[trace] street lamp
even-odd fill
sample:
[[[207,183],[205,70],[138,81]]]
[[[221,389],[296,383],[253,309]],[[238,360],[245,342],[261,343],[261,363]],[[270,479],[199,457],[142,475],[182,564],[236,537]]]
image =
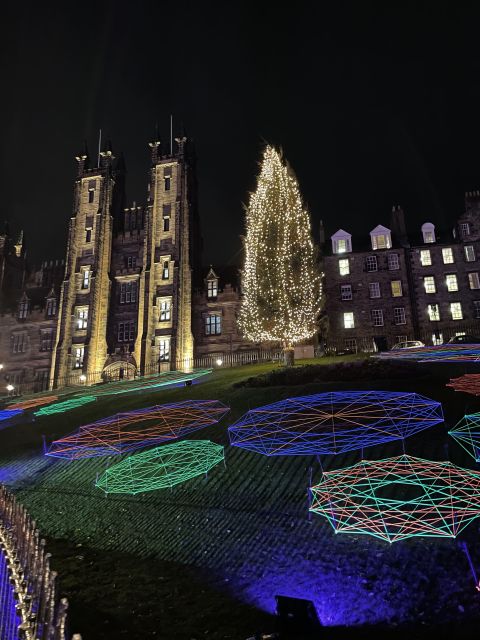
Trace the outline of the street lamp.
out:
[[[6,387],[7,391],[10,393],[15,390],[13,389],[15,388],[12,384],[8,384]]]
[[[86,376],[83,374],[79,376],[81,377],[79,378],[81,382],[85,383],[86,381]]]
[[[219,357],[216,361],[216,365],[220,367],[221,365],[222,367],[223,362],[224,361],[220,358]]]
[[[4,365],[0,363],[0,372],[4,367]]]

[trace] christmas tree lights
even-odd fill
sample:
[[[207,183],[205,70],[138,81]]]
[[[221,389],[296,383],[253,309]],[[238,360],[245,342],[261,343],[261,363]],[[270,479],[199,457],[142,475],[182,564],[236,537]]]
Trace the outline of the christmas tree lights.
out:
[[[375,391],[347,391],[324,393],[288,399],[248,411],[243,417],[228,429],[231,445],[250,450],[270,456],[289,455],[338,454],[408,437],[422,430],[443,422],[443,411],[440,403],[415,393]]]
[[[77,431],[52,443],[45,455],[73,460],[99,456],[117,455],[179,438],[192,432],[219,422],[230,409],[217,400],[187,400],[180,402],[161,405],[120,413],[80,427]]]
[[[133,494],[171,487],[197,476],[205,474],[213,467],[224,460],[224,447],[205,440],[190,441],[186,440],[176,443],[159,447],[133,455],[106,470],[96,482],[96,486],[106,493],[112,493]]]
[[[284,165],[278,152],[272,146],[266,146],[256,191],[251,194],[246,214],[245,262],[242,277],[243,296],[238,321],[238,325],[247,339],[256,342],[274,341],[281,342],[285,349],[291,349],[292,345],[310,337],[315,333],[320,309],[321,293],[321,277],[316,263],[309,216],[303,207],[297,182],[290,169]]]
[[[96,396],[81,396],[79,397],[74,397],[68,400],[59,403],[55,403],[38,410],[33,413],[36,417],[66,412],[91,402],[96,401]]]
[[[480,413],[466,414],[457,424],[453,429],[448,432],[451,437],[473,458],[478,462],[480,462]]]
[[[454,538],[476,518],[480,516],[480,473],[458,467],[449,462],[434,462],[405,455],[378,461],[363,461],[347,468],[324,473],[322,481],[311,489],[311,511],[325,517],[336,533],[366,534],[391,542],[411,537],[445,537]]]

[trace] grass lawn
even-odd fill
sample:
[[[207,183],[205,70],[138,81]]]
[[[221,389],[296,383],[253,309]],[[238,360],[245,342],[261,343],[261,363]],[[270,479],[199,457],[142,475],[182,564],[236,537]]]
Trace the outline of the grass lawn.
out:
[[[61,592],[70,599],[71,631],[82,633],[84,640],[171,638],[182,640],[206,638],[243,640],[257,630],[273,630],[274,594],[313,599],[323,623],[339,638],[345,625],[350,627],[347,637],[355,637],[355,629],[378,628],[404,632],[412,624],[430,631],[433,626],[462,625],[463,632],[480,617],[478,598],[465,557],[454,540],[413,539],[391,545],[367,536],[334,535],[328,523],[317,517],[308,518],[306,490],[311,476],[317,482],[322,473],[315,457],[269,458],[228,446],[226,427],[248,409],[294,395],[344,389],[376,389],[414,391],[442,401],[447,422],[406,440],[407,453],[437,460],[449,459],[458,464],[475,468],[475,464],[456,444],[447,440],[446,431],[467,411],[480,410],[480,400],[444,387],[449,377],[465,369],[441,364],[426,366],[424,376],[402,380],[367,379],[350,382],[327,381],[287,387],[233,388],[233,384],[251,376],[267,373],[279,365],[261,364],[216,371],[193,386],[105,397],[72,411],[18,424],[0,431],[0,482],[10,485],[38,523],[53,555],[53,567],[59,571]],[[135,496],[106,496],[93,486],[97,474],[120,459],[111,457],[70,462],[42,456],[42,434],[49,442],[84,424],[117,412],[188,398],[220,400],[232,408],[221,424],[193,433],[192,438],[206,438],[225,446],[226,467],[219,465],[206,478],[194,479],[174,488]],[[471,524],[465,535],[473,558],[480,570],[479,522]],[[392,443],[367,449],[364,456],[373,459],[402,453],[401,443]],[[324,468],[348,466],[361,459],[358,452],[321,460]],[[356,361],[358,357],[315,359],[314,364]]]

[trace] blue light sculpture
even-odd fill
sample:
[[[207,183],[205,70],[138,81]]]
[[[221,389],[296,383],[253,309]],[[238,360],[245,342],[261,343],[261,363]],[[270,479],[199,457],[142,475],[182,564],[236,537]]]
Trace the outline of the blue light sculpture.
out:
[[[466,414],[457,424],[453,429],[448,432],[451,437],[477,462],[480,462],[480,413]]]
[[[287,455],[338,454],[404,438],[444,421],[440,403],[415,393],[376,391],[349,391],[344,392],[332,392],[292,398],[254,409],[249,411],[228,430],[231,445],[271,456]]]

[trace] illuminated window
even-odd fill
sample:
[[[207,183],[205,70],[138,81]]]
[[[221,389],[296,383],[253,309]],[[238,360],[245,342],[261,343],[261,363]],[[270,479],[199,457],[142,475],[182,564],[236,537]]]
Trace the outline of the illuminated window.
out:
[[[391,253],[393,254],[388,254],[387,261],[388,259],[388,269],[391,270],[397,270],[400,268],[399,255],[395,253]]]
[[[205,334],[208,335],[217,335],[221,334],[221,316],[216,314],[206,315]]]
[[[23,300],[19,303],[18,310],[18,318],[21,319],[26,319],[27,317],[28,312],[29,308],[29,301],[27,300]]]
[[[480,316],[480,300],[476,301],[473,301],[474,313],[474,317],[479,320]]]
[[[429,294],[436,293],[435,279],[434,276],[426,276],[423,278],[424,284],[425,292]]]
[[[391,237],[390,230],[385,227],[378,225],[371,233],[370,231],[372,249],[375,250],[380,249],[391,248]]]
[[[379,310],[375,309],[371,311],[371,317],[373,326],[384,326],[383,310]]]
[[[469,262],[475,261],[475,253],[474,246],[470,245],[464,247],[465,257],[466,261]]]
[[[162,275],[162,279],[167,280],[169,279],[169,262],[170,261],[167,260],[163,261]]]
[[[341,299],[344,300],[349,301],[347,300],[352,300],[352,287],[349,283],[348,285],[341,285]]]
[[[365,264],[367,273],[368,272],[374,272],[378,270],[377,256],[368,256],[367,255]]]
[[[218,294],[218,281],[217,279],[207,280],[207,298],[216,298]]]
[[[336,241],[336,253],[345,253],[347,250],[347,244],[346,239],[342,238]]]
[[[453,252],[452,248],[443,248],[442,251],[443,263],[445,264],[449,264],[454,263],[454,259]]]
[[[402,284],[401,280],[394,280],[396,281],[391,281],[391,292],[393,297],[399,297],[403,296]]]
[[[443,334],[442,332],[437,332],[433,334],[432,335],[432,344],[435,345],[441,345],[444,343]]]
[[[343,314],[344,324],[344,328],[349,329],[354,328],[354,316],[353,312],[347,312]]]
[[[450,304],[450,308],[453,321],[454,320],[462,320],[463,318],[463,314],[461,304],[460,302],[454,302]]]
[[[468,276],[470,289],[474,290],[476,289],[480,289],[480,281],[478,272],[472,272],[468,274]]]
[[[55,316],[56,312],[56,305],[57,303],[56,298],[48,298],[47,301],[46,309],[46,313],[47,317],[51,317]]]
[[[85,350],[84,346],[76,346],[72,348],[73,356],[73,368],[75,369],[79,369],[83,367]]]
[[[159,359],[161,362],[165,362],[170,360],[170,339],[168,338],[163,338],[159,340]]]
[[[88,307],[81,308],[76,308],[76,329],[83,330],[87,329],[88,321]]]
[[[447,274],[446,277],[446,282],[447,288],[449,292],[456,291],[458,291],[458,285],[457,278],[456,274]]]
[[[428,222],[423,224],[421,228],[422,232],[423,238],[424,243],[434,243],[435,241],[435,228],[433,224]]]
[[[350,275],[349,260],[348,258],[346,259],[341,259],[338,261],[339,267],[339,271],[340,275],[344,276],[345,275]]]
[[[82,279],[82,289],[87,289],[89,288],[90,280],[90,271],[88,268],[84,269],[83,268]]]
[[[470,235],[470,228],[469,223],[461,223],[460,228],[461,233],[462,237],[465,237]]]
[[[430,266],[432,263],[430,250],[426,249],[428,250],[421,250],[420,253],[420,261],[422,266]]]
[[[397,308],[394,308],[394,324],[398,325],[405,324],[406,324],[406,319],[405,308],[401,307]]]
[[[334,254],[339,254],[346,253],[351,251],[351,236],[352,235],[341,229],[340,229],[331,237],[332,245],[332,250]]]
[[[160,304],[160,320],[161,322],[165,321],[169,321],[171,317],[171,310],[170,301],[168,300],[163,300]]]
[[[380,284],[377,282],[373,282],[369,283],[369,297],[372,298],[380,298],[381,296]]]
[[[430,304],[432,305],[428,305],[427,309],[430,321],[440,321],[440,316],[439,305],[437,304]]]

